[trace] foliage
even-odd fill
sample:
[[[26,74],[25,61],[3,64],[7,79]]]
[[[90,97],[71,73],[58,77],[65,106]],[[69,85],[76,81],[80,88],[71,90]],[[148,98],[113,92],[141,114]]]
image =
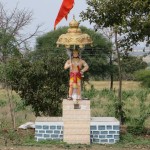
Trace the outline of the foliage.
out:
[[[136,44],[141,41],[144,41],[147,36],[147,45],[150,41],[149,40],[150,33],[149,35],[150,22],[150,18],[149,14],[150,14],[149,2],[148,0],[142,1],[144,0],[135,0],[137,1],[125,0],[87,0],[88,7],[87,7],[86,11],[82,11],[81,14],[82,20],[89,20],[91,24],[92,23],[93,23],[99,28],[111,28],[113,31],[114,35],[114,39],[115,49],[117,53],[118,73],[119,80],[118,101],[118,112],[120,116],[119,119],[121,122],[121,124],[123,124],[122,120],[123,120],[122,96],[122,74],[121,59],[120,52],[121,50],[126,53],[127,51],[132,50],[132,46]],[[112,80],[112,75],[111,78]]]
[[[149,69],[147,70],[141,70],[137,71],[134,73],[136,80],[141,81],[142,86],[147,87],[145,88],[150,88],[150,70]]]
[[[87,7],[86,11],[82,11],[81,16],[83,20],[89,20],[91,24],[92,22],[100,27],[105,28],[109,27],[118,28],[118,34],[121,35],[121,40],[120,38],[118,47],[124,47],[124,49],[129,50],[131,46],[131,45],[135,44],[140,41],[144,41],[147,36],[149,37],[150,35],[149,31],[150,27],[150,15],[149,0],[136,0],[134,1],[128,0],[87,0],[88,7]],[[150,42],[148,37],[146,42]]]
[[[6,69],[6,73],[9,85],[11,85],[13,90],[15,90],[20,96],[24,102],[25,106],[31,105],[37,117],[38,116],[42,114],[51,116],[54,115],[60,115],[61,111],[61,99],[66,95],[67,91],[67,84],[68,76],[67,72],[64,71],[63,67],[64,61],[63,57],[59,56],[60,57],[51,57],[47,56],[47,58],[42,58],[42,59],[31,62],[30,59],[11,59],[7,64]]]
[[[145,69],[147,67],[147,63],[142,60],[142,58],[140,58],[133,56],[128,56],[124,55],[123,57],[122,55],[121,63],[122,69],[123,79],[126,80],[133,80],[134,78],[134,72],[139,70],[141,69]]]
[[[133,134],[137,134],[145,132],[144,127],[145,129],[145,123],[149,116],[150,112],[150,105],[149,101],[150,91],[145,89],[143,90],[139,90],[131,91],[133,90],[123,91],[122,96],[122,103],[121,103],[123,110],[123,120],[125,124],[129,126],[129,131]],[[100,116],[114,116],[117,118],[119,117],[118,112],[118,110],[117,112],[119,106],[118,103],[118,99],[116,94],[115,91],[111,91],[107,89],[100,90],[100,91],[93,88],[91,88],[85,92],[85,97],[91,96],[91,103],[92,115],[93,117]]]
[[[98,78],[106,76],[106,74],[109,74],[109,68],[111,68],[108,63],[108,58],[110,54],[111,48],[111,43],[107,41],[107,39],[103,37],[100,33],[95,33],[95,31],[82,26],[80,27],[83,33],[86,33],[90,35],[93,41],[93,47],[87,46],[84,48],[86,49],[81,52],[81,57],[88,63],[90,70],[89,68],[88,75],[86,72],[85,76],[85,80],[87,80],[87,76],[95,78]],[[59,53],[64,54],[64,56],[66,56],[66,52],[65,48],[56,48],[56,43],[60,35],[63,34],[67,33],[67,31],[68,27],[61,27],[54,31],[51,31],[37,38],[36,49],[36,50],[34,53],[34,54],[36,58],[43,57],[49,53],[53,53],[56,55],[61,54]],[[64,59],[66,59],[68,58],[64,57]]]

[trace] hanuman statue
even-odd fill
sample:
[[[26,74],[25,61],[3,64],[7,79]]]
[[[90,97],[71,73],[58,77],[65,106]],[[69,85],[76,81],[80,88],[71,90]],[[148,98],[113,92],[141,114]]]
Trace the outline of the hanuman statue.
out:
[[[69,88],[69,95],[67,99],[69,100],[73,100],[73,95],[75,95],[77,100],[81,100],[81,80],[85,71],[87,71],[89,67],[87,63],[79,57],[79,51],[77,50],[73,50],[72,54],[72,58],[66,61],[65,66],[64,64],[64,69],[68,69],[69,67],[70,71],[70,75]]]

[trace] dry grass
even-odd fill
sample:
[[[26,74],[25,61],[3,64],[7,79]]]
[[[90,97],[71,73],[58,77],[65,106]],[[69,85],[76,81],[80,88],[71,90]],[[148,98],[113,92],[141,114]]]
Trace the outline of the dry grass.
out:
[[[86,85],[87,89],[89,89],[91,85],[94,85],[94,88],[100,90],[107,88],[108,90],[110,87],[110,81],[92,81],[88,82],[91,83]],[[122,89],[125,90],[136,90],[141,88],[140,83],[141,82],[131,81],[123,81],[122,84]],[[113,88],[113,89],[117,90],[119,85],[119,82],[118,81],[114,81]]]

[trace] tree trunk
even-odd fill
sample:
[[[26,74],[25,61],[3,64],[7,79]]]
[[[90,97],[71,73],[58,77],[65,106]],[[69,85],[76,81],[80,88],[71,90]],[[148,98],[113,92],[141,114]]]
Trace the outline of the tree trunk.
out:
[[[113,72],[111,70],[110,77],[111,80],[110,85],[110,90],[113,90]],[[113,64],[112,57],[112,53],[111,51],[110,60],[110,68]]]
[[[7,85],[6,84],[7,97],[8,97],[10,112],[11,116],[12,124],[13,129],[15,129],[16,125],[15,116],[14,106],[13,102],[13,98],[12,89],[9,89]],[[9,91],[10,90],[12,91]]]
[[[124,116],[122,106],[122,72],[121,67],[120,54],[118,46],[118,40],[117,33],[118,35],[117,30],[116,28],[115,30],[115,42],[117,55],[118,63],[118,67],[119,81],[118,97],[118,105],[116,109],[117,109],[116,112],[116,114],[119,118],[121,124],[124,124]]]

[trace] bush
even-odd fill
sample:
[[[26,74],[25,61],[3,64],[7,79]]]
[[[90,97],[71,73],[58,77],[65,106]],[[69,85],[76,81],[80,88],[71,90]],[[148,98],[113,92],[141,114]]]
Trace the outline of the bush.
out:
[[[134,73],[136,80],[141,81],[142,86],[147,87],[145,88],[150,88],[150,70],[141,70],[137,71]]]

